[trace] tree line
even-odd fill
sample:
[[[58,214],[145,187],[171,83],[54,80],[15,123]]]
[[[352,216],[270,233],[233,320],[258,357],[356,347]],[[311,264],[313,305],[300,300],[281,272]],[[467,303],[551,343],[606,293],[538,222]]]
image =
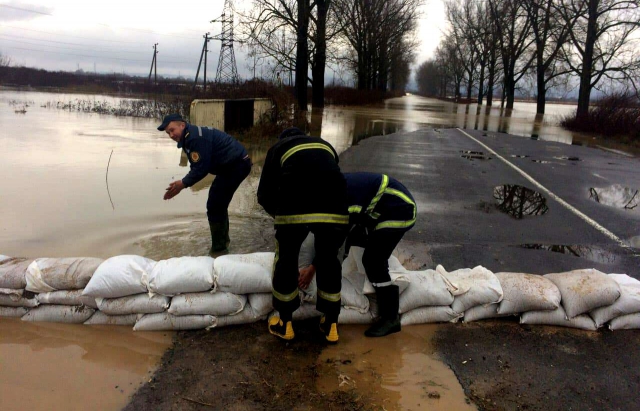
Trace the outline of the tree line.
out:
[[[502,89],[502,102],[509,109],[513,108],[516,90],[530,83],[535,89],[538,113],[544,114],[547,94],[551,89],[569,90],[578,85],[578,105],[576,118],[588,116],[590,99],[594,89],[605,91],[628,90],[640,97],[640,0],[445,0],[446,14],[451,28],[443,38],[433,58],[422,63],[417,69],[416,78],[420,92],[425,95],[462,97],[463,89],[469,101],[476,96],[478,104],[492,105],[496,89]]]
[[[295,73],[295,87],[298,107],[305,111],[307,106],[307,84],[312,84],[312,106],[324,107],[324,81],[327,64],[352,74],[358,90],[387,92],[392,91],[404,91],[411,74],[410,66],[413,62],[418,43],[415,37],[420,9],[425,0],[254,0],[250,11],[241,15],[240,31],[242,41],[248,45],[254,64],[264,64],[281,79],[288,73]]]

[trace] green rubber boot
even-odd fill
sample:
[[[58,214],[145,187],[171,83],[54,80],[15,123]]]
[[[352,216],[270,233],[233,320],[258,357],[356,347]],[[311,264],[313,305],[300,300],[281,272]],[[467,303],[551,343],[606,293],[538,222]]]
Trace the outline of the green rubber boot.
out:
[[[379,309],[380,319],[364,332],[366,337],[381,337],[401,331],[400,317],[398,313],[399,307],[399,287],[396,285],[389,285],[391,286],[379,287],[375,287],[376,296]]]
[[[213,222],[209,221],[210,232],[211,232],[212,245],[209,252],[209,256],[216,257],[228,253],[229,238],[228,233],[229,227],[228,220],[220,222]]]

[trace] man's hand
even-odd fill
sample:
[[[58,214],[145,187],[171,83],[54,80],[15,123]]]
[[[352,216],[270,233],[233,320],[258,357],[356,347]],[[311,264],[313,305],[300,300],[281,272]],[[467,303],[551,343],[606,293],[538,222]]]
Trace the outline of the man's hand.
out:
[[[298,284],[299,288],[305,290],[307,289],[315,274],[315,269],[314,265],[310,265],[299,269],[299,279]]]
[[[172,182],[166,190],[166,192],[164,195],[164,200],[168,200],[174,197],[178,194],[179,194],[181,190],[185,188],[183,183],[181,180],[177,180],[173,182]]]

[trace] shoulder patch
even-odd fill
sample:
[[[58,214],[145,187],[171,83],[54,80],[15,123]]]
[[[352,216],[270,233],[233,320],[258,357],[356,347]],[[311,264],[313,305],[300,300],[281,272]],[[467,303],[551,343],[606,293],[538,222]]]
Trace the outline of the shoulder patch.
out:
[[[193,163],[196,163],[200,160],[200,156],[198,152],[194,151],[190,153],[190,156]]]

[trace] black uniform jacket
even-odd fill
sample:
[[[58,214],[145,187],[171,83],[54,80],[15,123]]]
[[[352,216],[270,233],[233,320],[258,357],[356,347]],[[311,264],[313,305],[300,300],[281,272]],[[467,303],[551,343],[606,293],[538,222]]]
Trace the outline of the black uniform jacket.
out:
[[[338,156],[335,150],[328,142],[316,137],[299,135],[281,139],[268,150],[257,193],[258,201],[266,211],[276,219],[275,224],[294,224],[327,223],[348,224],[348,208],[346,194],[346,183],[338,165]]]

